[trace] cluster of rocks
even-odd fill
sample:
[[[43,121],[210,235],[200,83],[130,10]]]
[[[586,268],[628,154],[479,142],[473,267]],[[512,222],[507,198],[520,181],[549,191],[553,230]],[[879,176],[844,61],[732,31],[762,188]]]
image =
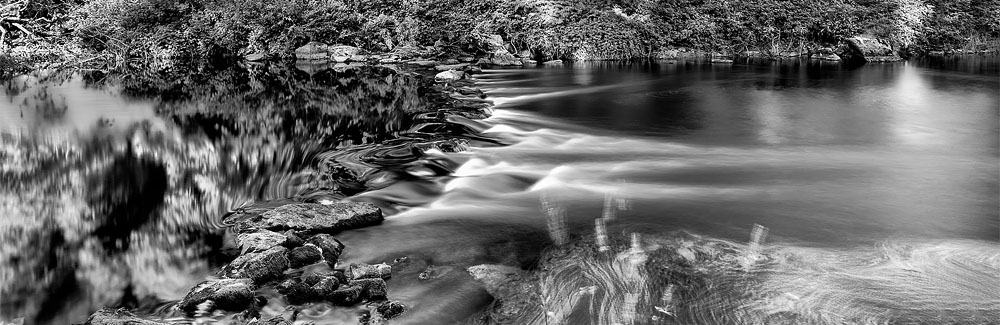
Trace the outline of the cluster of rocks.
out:
[[[340,256],[347,247],[333,236],[338,232],[380,224],[384,219],[382,210],[373,204],[364,202],[339,202],[330,204],[308,203],[291,203],[278,206],[256,205],[240,209],[223,217],[222,222],[235,233],[234,240],[240,254],[216,274],[217,278],[199,283],[176,304],[176,310],[188,316],[222,313],[233,315],[231,324],[293,324],[295,316],[281,315],[268,318],[260,314],[267,301],[260,293],[276,291],[289,306],[321,302],[339,306],[354,306],[365,303],[368,310],[358,317],[362,324],[380,324],[403,313],[406,307],[400,302],[389,300],[386,280],[391,278],[393,268],[386,263],[372,265],[361,263],[340,264]],[[447,128],[457,126],[443,122],[453,115],[476,119],[488,117],[492,112],[492,105],[470,76],[483,71],[470,55],[457,58],[438,60],[411,59],[405,63],[425,76],[433,75],[436,83],[430,86],[445,101],[437,103],[443,108],[414,116],[417,120],[424,121],[424,127],[413,131],[437,134],[472,133]],[[310,44],[299,58],[320,62],[385,62],[378,56],[363,56],[356,48]],[[124,310],[102,309],[92,315],[85,325],[150,324],[166,324],[140,318]],[[445,152],[461,151],[469,145],[467,138],[438,138],[432,141],[410,145],[422,151],[435,149]]]
[[[364,316],[366,323],[377,323],[397,316],[404,311],[404,305],[388,299],[385,279],[391,278],[391,267],[387,264],[370,265],[362,263],[352,263],[345,269],[337,269],[339,260],[346,246],[329,233],[382,223],[383,215],[379,208],[368,202],[341,202],[330,204],[306,203],[289,204],[264,211],[257,209],[242,211],[226,216],[223,220],[238,232],[235,240],[241,254],[217,273],[219,278],[198,283],[175,307],[187,315],[216,311],[241,312],[246,315],[244,324],[292,324],[281,317],[261,320],[257,309],[267,301],[257,294],[258,290],[273,286],[283,296],[288,304],[293,305],[324,301],[335,305],[350,306],[365,302],[374,308]],[[138,324],[162,324],[157,322],[142,320],[123,310],[104,309],[93,314],[86,325]],[[324,262],[331,271],[287,272]]]
[[[366,54],[363,50],[353,46],[345,45],[330,45],[320,42],[312,41],[294,50],[294,54],[296,61],[304,63],[327,63],[331,62],[339,64],[409,64],[421,66],[432,67],[439,65],[450,65],[463,64],[481,66],[513,66],[538,64],[538,61],[532,59],[532,53],[528,51],[521,51],[516,54],[510,52],[507,48],[506,43],[500,35],[490,35],[484,39],[488,53],[478,58],[471,54],[465,53],[452,54],[450,58],[440,61],[436,58],[443,55],[441,50],[443,44],[425,47],[405,46],[398,48],[392,52],[379,54]],[[247,61],[255,62],[265,61],[275,56],[255,53],[244,56]],[[544,61],[543,64],[562,64],[561,60]],[[455,71],[462,72],[461,68]]]
[[[807,58],[816,60],[829,61],[881,62],[889,62],[903,60],[888,41],[864,36],[856,36],[847,39],[842,43],[836,46],[786,51],[775,53],[763,51],[749,50],[730,55],[724,55],[720,53],[710,53],[688,49],[670,49],[659,52],[656,57],[660,59],[670,60],[683,59],[697,59],[709,57],[712,63],[733,63],[732,57],[748,58],[791,59]]]

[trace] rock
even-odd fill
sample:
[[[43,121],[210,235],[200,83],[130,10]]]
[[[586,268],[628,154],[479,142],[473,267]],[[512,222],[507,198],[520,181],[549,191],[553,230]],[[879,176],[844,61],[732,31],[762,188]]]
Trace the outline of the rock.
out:
[[[353,279],[381,278],[386,279],[391,278],[391,266],[385,263],[373,265],[362,263],[351,263],[345,272],[348,278]]]
[[[295,56],[297,60],[311,61],[318,60],[328,60],[329,55],[328,50],[328,45],[318,42],[310,42],[305,45],[296,49],[295,52]]]
[[[344,45],[337,45],[328,47],[328,52],[335,62],[341,63],[345,62],[349,60],[361,50],[356,47]]]
[[[563,65],[563,62],[564,61],[556,59],[558,60],[551,60],[543,62],[543,65]]]
[[[332,295],[334,291],[336,291],[341,283],[336,277],[330,276],[321,279],[317,282],[311,286],[311,290],[319,297],[326,297]]]
[[[484,39],[483,41],[486,45],[488,50],[494,51],[505,48],[506,44],[503,39],[500,35],[493,34]]]
[[[453,64],[439,65],[434,68],[438,71],[458,70],[462,70],[466,67],[470,65],[471,64],[465,63],[461,63],[457,64]]]
[[[464,63],[470,63],[474,61],[475,59],[474,57],[470,56],[463,56],[458,58],[458,61]]]
[[[259,324],[259,320],[261,316],[260,312],[256,308],[251,308],[232,316],[230,324],[239,325]]]
[[[247,278],[252,280],[257,283],[263,283],[281,277],[290,264],[286,256],[287,248],[279,246],[257,253],[250,253],[242,255],[226,266],[220,272],[220,276],[232,279],[238,279]]]
[[[836,54],[825,54],[815,53],[817,54],[812,54],[811,58],[814,59],[822,60],[827,61],[841,61],[841,57]]]
[[[466,74],[475,74],[482,73],[482,69],[478,66],[474,66],[470,65],[470,66],[465,67],[464,72],[465,70]]]
[[[286,239],[281,245],[287,248],[293,248],[304,245],[305,241],[293,231],[290,230],[283,233]]]
[[[455,65],[460,63],[460,61],[456,59],[447,59],[442,62],[446,65]]]
[[[310,265],[323,260],[321,249],[312,244],[307,244],[290,250],[289,249],[288,256],[289,266],[292,268],[299,268],[308,265]]]
[[[287,302],[294,305],[302,304],[314,301],[320,298],[312,288],[312,287],[300,281],[290,279],[284,281],[276,287],[278,293],[285,295]]]
[[[440,82],[447,82],[461,80],[464,76],[465,73],[461,71],[450,70],[448,71],[444,71],[439,73],[435,75],[435,81]]]
[[[253,281],[249,279],[219,279],[221,280],[207,281],[203,282],[197,285],[177,304],[177,308],[188,313],[192,313],[198,310],[201,304],[211,301],[211,307],[207,310],[213,310],[217,309],[231,311],[236,311],[243,310],[250,306],[253,301],[254,289]]]
[[[492,56],[491,60],[491,64],[505,66],[519,65],[522,63],[505,49],[502,48],[495,51]]]
[[[318,283],[322,280],[326,278],[331,277],[337,279],[339,283],[346,283],[347,279],[340,271],[318,271],[309,271],[301,276],[302,281],[308,285],[312,286]]]
[[[345,246],[339,241],[327,234],[319,234],[308,238],[307,243],[314,245],[320,249],[323,259],[327,262],[330,267],[335,267]]]
[[[535,60],[524,58],[521,59],[522,65],[536,65],[537,63],[537,61]]]
[[[405,305],[400,302],[396,301],[389,301],[379,305],[375,310],[381,317],[383,319],[391,319],[397,317],[405,311]]]
[[[711,60],[711,64],[712,63],[722,64],[733,63],[733,60],[730,59],[714,58]]]
[[[329,295],[322,298],[330,302],[335,304],[348,306],[353,305],[359,301],[362,292],[362,288],[358,287],[348,287],[336,290]]]
[[[280,315],[278,315],[262,320],[258,320],[245,325],[293,325],[294,323],[286,319]]]
[[[469,87],[459,87],[455,89],[455,91],[463,95],[482,97],[484,94],[481,89],[477,88]]]
[[[857,58],[869,62],[877,62],[898,61],[902,59],[897,55],[888,42],[882,40],[861,36],[857,36],[846,39],[847,47],[847,53],[841,53],[852,59]]]
[[[255,252],[262,252],[274,247],[284,244],[288,238],[287,236],[279,233],[267,230],[257,230],[250,233],[241,233],[237,235],[236,242],[238,246],[241,250],[241,254],[245,254]]]
[[[515,267],[496,265],[478,265],[467,269],[474,279],[484,284],[485,289],[501,303],[496,308],[491,316],[497,318],[500,322],[513,324],[522,323],[534,319],[535,315],[543,315],[542,302],[537,293],[540,289],[537,276]]]
[[[157,322],[147,320],[134,316],[136,315],[123,308],[120,309],[102,308],[91,315],[83,325],[167,325],[167,323]]]
[[[492,63],[492,61],[486,58],[480,58],[476,63],[476,65],[484,66],[485,65],[491,65]]]
[[[367,61],[369,57],[365,55],[359,55],[355,54],[357,55],[353,55],[350,57],[350,61],[355,62],[365,62]]]
[[[361,299],[374,300],[386,299],[387,294],[386,281],[380,278],[367,278],[369,279],[351,280],[346,284],[350,287],[356,287],[361,288],[360,297]]]
[[[399,61],[399,59],[391,57],[389,58],[383,58],[379,60],[379,63],[386,64],[391,64],[398,63]]]
[[[439,65],[439,62],[435,61],[427,60],[416,60],[418,61],[414,61],[408,62],[408,64],[413,65],[424,67],[433,67]]]
[[[523,50],[518,53],[518,57],[522,58],[529,59],[532,57],[531,52],[528,50]]]
[[[246,61],[255,62],[263,61],[267,59],[267,55],[260,53],[250,53],[252,54],[248,54],[244,57]]]
[[[247,217],[235,222],[239,228],[252,228],[257,227],[272,230],[292,230],[304,232],[332,232],[382,223],[383,217],[381,210],[373,204],[365,202],[340,202],[328,205],[313,203],[306,203],[288,204],[258,215]]]

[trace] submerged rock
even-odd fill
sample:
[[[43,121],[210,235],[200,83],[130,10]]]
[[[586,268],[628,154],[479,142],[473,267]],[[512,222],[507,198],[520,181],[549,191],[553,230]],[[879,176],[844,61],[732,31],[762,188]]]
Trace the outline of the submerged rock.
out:
[[[493,316],[500,323],[510,323],[514,324],[525,323],[539,323],[540,317],[543,313],[541,308],[542,302],[537,293],[540,292],[537,276],[528,272],[515,267],[499,265],[484,265],[471,266],[467,270],[474,279],[482,283],[487,291],[501,302],[493,311]]]
[[[308,238],[307,243],[314,245],[320,249],[322,257],[331,267],[335,267],[345,247],[340,241],[336,240],[333,236],[326,234],[319,234]]]
[[[322,298],[332,303],[340,305],[352,305],[358,302],[361,298],[362,288],[358,287],[346,287],[337,290]]]
[[[366,278],[368,279],[353,280],[346,283],[350,287],[356,287],[361,289],[360,296],[361,299],[374,300],[381,300],[387,298],[387,288],[385,280],[378,278]]]
[[[82,325],[165,325],[169,323],[145,320],[140,318],[123,308],[122,309],[102,308],[90,316],[86,322]]]
[[[391,319],[397,317],[405,311],[405,305],[400,302],[396,301],[389,301],[380,305],[375,309],[377,313],[384,319]]]
[[[318,42],[309,42],[309,43],[296,49],[294,52],[297,60],[311,61],[324,60],[328,60],[329,53],[328,52],[328,45]]]
[[[213,281],[206,281],[197,285],[177,304],[177,308],[188,313],[192,313],[199,309],[199,305],[210,301],[210,307],[206,310],[213,310],[218,309],[222,310],[235,311],[246,309],[253,301],[254,288],[253,283],[250,279],[222,279]]]
[[[273,230],[291,230],[314,233],[319,232],[333,232],[377,224],[382,222],[384,218],[380,209],[373,204],[366,202],[339,202],[327,205],[315,203],[301,203],[284,205],[259,215],[246,217],[241,220],[236,221],[236,225],[241,228],[249,228],[258,227]]]
[[[286,319],[280,315],[274,316],[269,318],[263,319],[255,319],[248,322],[244,325],[293,325],[294,323]]]
[[[220,276],[233,279],[251,279],[257,283],[263,283],[275,279],[280,278],[284,272],[289,266],[289,262],[286,256],[287,248],[278,246],[263,252],[246,254],[239,257],[221,270]]]
[[[387,324],[387,321],[400,315],[405,311],[405,306],[401,303],[397,301],[387,301],[375,306],[367,313],[363,314],[359,320],[360,324],[369,325],[374,325]]]

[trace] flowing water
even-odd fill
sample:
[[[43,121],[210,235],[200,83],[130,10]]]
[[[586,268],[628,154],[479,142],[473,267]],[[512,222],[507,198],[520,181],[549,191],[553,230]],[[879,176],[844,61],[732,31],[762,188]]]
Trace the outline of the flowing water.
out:
[[[476,113],[436,110],[444,101],[420,77],[387,69],[283,69],[253,65],[187,75],[108,76],[99,73],[39,74],[11,80],[0,102],[2,204],[0,234],[0,321],[24,317],[29,324],[79,323],[100,306],[127,306],[142,315],[178,322],[189,322],[171,309],[171,304],[233,257],[230,235],[219,220],[225,212],[247,205],[274,205],[295,201],[359,200],[377,203],[388,217],[382,225],[342,233],[346,262],[396,262],[388,296],[409,306],[399,323],[440,324],[480,319],[495,299],[466,271],[471,265],[494,264],[532,270],[541,308],[518,322],[585,324],[636,323],[724,324],[889,323],[1000,323],[1000,58],[992,56],[853,66],[818,62],[743,62],[725,66],[703,62],[603,63],[483,71],[476,82],[494,104],[491,117],[476,120]],[[313,303],[300,316],[320,324],[354,323],[358,310]],[[270,298],[264,313],[279,314],[286,306],[274,292],[262,293]],[[209,315],[201,321],[226,319]]]

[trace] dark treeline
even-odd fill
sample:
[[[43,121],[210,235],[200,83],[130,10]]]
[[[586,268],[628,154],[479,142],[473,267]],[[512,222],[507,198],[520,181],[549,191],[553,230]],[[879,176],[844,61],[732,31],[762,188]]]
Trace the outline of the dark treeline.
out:
[[[938,51],[977,51],[997,48],[1000,31],[1000,2],[993,0],[526,0],[98,0],[20,0],[4,6],[0,12],[3,35],[1,61],[10,61],[17,48],[49,48],[48,55],[82,57],[99,55],[103,62],[163,62],[178,58],[234,57],[254,53],[288,58],[295,48],[311,41],[352,45],[374,52],[385,52],[407,47],[435,45],[441,53],[476,53],[485,49],[490,35],[500,35],[518,55],[527,51],[536,59],[624,59],[657,57],[676,49],[734,55],[753,53],[764,57],[807,52],[823,47],[835,46],[848,36],[866,35],[886,40],[904,55]]]

